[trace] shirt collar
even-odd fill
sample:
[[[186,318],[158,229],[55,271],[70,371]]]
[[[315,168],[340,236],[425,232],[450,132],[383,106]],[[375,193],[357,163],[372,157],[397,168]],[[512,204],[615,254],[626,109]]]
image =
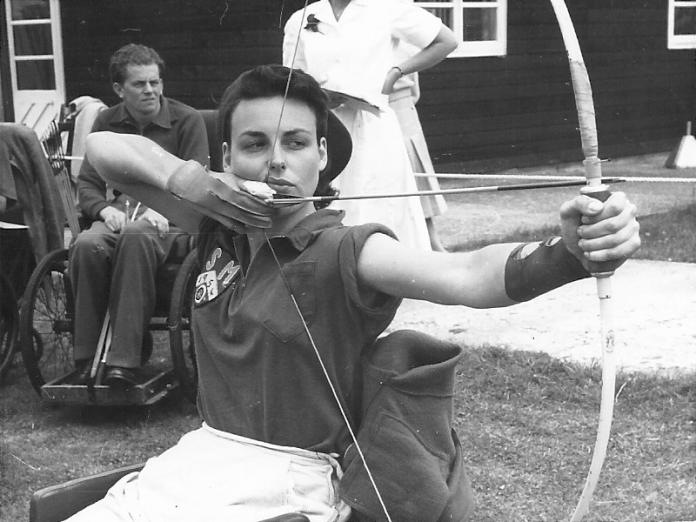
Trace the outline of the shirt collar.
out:
[[[341,225],[342,220],[345,212],[331,209],[321,209],[304,218],[299,224],[288,233],[286,237],[295,248],[299,251],[305,250],[323,230]]]
[[[319,21],[324,23],[335,24],[335,18],[331,6],[328,0],[324,0],[310,5],[308,9],[311,9],[311,14],[314,14]]]
[[[342,225],[342,220],[345,213],[343,210],[321,209],[306,217],[285,236],[274,236],[269,239],[274,242],[280,241],[291,246],[298,252],[304,251],[316,238],[324,230]],[[224,227],[220,227],[217,232],[218,236],[217,240],[219,245],[227,251],[234,251],[236,260],[245,274],[250,258],[248,238],[242,234],[232,233]]]
[[[165,129],[171,129],[173,121],[168,100],[164,96],[160,96],[160,110],[154,119],[151,123]],[[127,123],[137,127],[135,120],[126,108],[125,103],[120,103],[117,108],[116,113],[116,120],[122,123]]]
[[[316,16],[321,22],[328,23],[332,25],[336,23],[335,17],[331,6],[329,0],[322,0],[309,6],[310,12]],[[348,10],[349,14],[355,7],[363,7],[369,4],[370,0],[352,0],[348,5],[344,11]]]

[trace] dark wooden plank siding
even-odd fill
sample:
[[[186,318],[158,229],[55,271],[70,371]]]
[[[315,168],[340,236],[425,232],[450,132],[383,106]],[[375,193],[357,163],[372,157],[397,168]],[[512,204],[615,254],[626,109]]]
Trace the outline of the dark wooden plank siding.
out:
[[[477,168],[492,169],[529,164],[581,160],[576,114],[565,49],[549,0],[508,1],[508,53],[506,57],[452,58],[421,74],[422,97],[418,106],[428,142],[438,168],[452,170]],[[136,41],[155,47],[167,62],[165,93],[200,108],[213,108],[227,83],[243,70],[260,63],[279,62],[283,23],[303,0],[117,0],[110,1],[68,0],[62,2],[65,61],[68,97],[91,94],[113,104],[116,100],[109,85],[107,64],[110,53],[125,42]],[[567,0],[592,82],[596,107],[601,156],[608,157],[668,150],[679,142],[687,121],[695,116],[696,74],[693,50],[666,50],[667,5],[663,0]]]
[[[431,151],[441,167],[453,169],[509,166],[560,160],[573,161],[581,159],[574,102],[563,43],[550,3],[544,0],[508,3],[508,55],[503,58],[482,58],[450,59],[432,71],[421,74],[422,98],[419,109]],[[579,38],[593,87],[601,155],[607,157],[667,150],[677,144],[687,121],[695,116],[696,76],[693,50],[667,50],[667,5],[659,0],[567,0]]]
[[[213,108],[225,86],[242,71],[260,63],[279,62],[282,31],[279,27],[279,2],[272,0],[241,1],[237,0],[159,0],[153,1],[133,0],[103,1],[97,9],[93,0],[71,0],[62,2],[62,17],[68,98],[86,94],[97,96],[109,103],[116,103],[108,76],[108,59],[112,52],[125,43],[136,42],[154,47],[166,61],[165,93],[199,108]]]

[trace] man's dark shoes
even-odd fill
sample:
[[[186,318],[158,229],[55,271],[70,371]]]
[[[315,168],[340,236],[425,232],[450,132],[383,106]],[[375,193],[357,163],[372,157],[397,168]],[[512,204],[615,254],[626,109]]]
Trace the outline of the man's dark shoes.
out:
[[[75,362],[76,368],[76,373],[75,373],[71,383],[75,385],[87,385],[90,380],[90,375],[92,363],[93,362],[89,359],[85,360],[80,360]]]
[[[146,379],[141,368],[130,368],[115,366],[109,366],[106,370],[103,382],[105,385],[123,388],[133,387],[143,383]]]

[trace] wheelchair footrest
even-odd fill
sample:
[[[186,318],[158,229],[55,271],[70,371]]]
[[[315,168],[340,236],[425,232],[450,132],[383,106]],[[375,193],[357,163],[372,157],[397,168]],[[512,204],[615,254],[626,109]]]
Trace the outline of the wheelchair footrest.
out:
[[[126,388],[119,388],[102,385],[93,386],[70,384],[74,379],[74,372],[44,384],[41,388],[42,397],[48,401],[70,404],[89,404],[118,406],[119,405],[148,405],[157,402],[180,386],[172,370],[157,372],[140,384]]]

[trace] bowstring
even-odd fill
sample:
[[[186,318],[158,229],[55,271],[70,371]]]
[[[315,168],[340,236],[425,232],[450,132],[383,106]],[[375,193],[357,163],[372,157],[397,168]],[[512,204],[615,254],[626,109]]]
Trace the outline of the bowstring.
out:
[[[388,522],[392,521],[382,496],[378,488],[373,475],[367,464],[365,457],[347,413],[320,353],[298,304],[291,287],[282,269],[280,262],[268,236],[264,229],[264,236],[267,244],[279,270],[280,276],[292,302],[294,308],[297,313],[300,320],[331,391],[358,454],[364,466],[366,473]]]
[[[292,289],[284,274],[280,261],[266,231],[264,230],[264,237],[278,269],[282,281],[287,291],[316,357],[349,433],[351,440],[354,445],[378,500],[388,522],[392,521],[380,491],[375,481],[350,420],[327,369],[295,297]],[[266,177],[266,183],[270,175],[270,168],[280,131],[282,120],[292,78],[301,35],[309,0],[304,0],[297,38],[295,42],[292,57],[289,66],[289,72],[281,105],[281,109],[269,159]],[[281,13],[284,5],[284,0],[281,4]]]
[[[282,101],[281,108],[272,146],[270,153],[269,166],[264,182],[267,183],[270,176],[270,164],[272,160],[272,156],[275,150],[277,143],[285,107],[288,97],[288,93],[294,70],[293,67],[296,60],[302,28],[304,22],[309,0],[305,0],[300,21],[300,27],[298,31],[298,36],[294,45],[292,57],[289,68],[289,72]],[[284,0],[281,4],[281,19],[279,19],[279,25],[282,19],[282,14],[284,6]]]

